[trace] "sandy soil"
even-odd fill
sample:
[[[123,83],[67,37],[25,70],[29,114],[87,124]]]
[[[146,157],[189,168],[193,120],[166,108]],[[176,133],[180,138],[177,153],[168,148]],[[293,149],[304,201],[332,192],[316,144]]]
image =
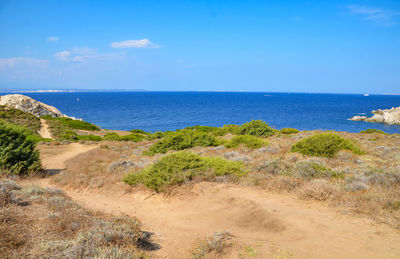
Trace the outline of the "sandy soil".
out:
[[[127,193],[123,183],[118,183],[113,188],[101,189],[97,191],[89,190],[63,189],[71,198],[89,208],[116,215],[123,213],[138,217],[143,223],[143,230],[155,232],[155,241],[161,245],[161,249],[153,253],[156,258],[185,258],[188,250],[196,238],[206,236],[218,231],[227,230],[232,233],[234,246],[222,258],[400,258],[400,232],[382,224],[378,224],[370,220],[342,214],[319,202],[299,200],[287,195],[271,194],[259,189],[229,184],[200,183],[180,188],[177,194],[170,196],[158,194],[139,188]],[[78,154],[85,152],[95,147],[74,143],[61,150],[59,154],[41,154],[45,169],[65,169],[64,162]],[[27,181],[44,186],[51,186],[48,178]],[[247,253],[250,249],[255,253]]]
[[[47,125],[46,120],[42,119],[40,119],[41,125],[40,131],[38,132],[39,134],[42,138],[46,138],[53,139],[50,131],[49,128],[48,123]]]

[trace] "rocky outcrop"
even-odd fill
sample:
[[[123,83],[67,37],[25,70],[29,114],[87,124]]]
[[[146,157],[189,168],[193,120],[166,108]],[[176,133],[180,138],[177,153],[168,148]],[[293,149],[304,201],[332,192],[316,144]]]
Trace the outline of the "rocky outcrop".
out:
[[[10,107],[32,114],[36,116],[42,116],[49,115],[55,117],[68,117],[60,112],[57,108],[54,107],[35,100],[30,97],[24,95],[18,94],[13,94],[9,95],[0,96],[0,105],[4,105]]]
[[[371,113],[374,114],[372,117],[362,116],[354,116],[349,120],[358,121],[375,122],[379,122],[389,124],[400,124],[400,107],[395,107],[397,108],[392,107],[394,108],[382,110],[380,109],[372,111]]]

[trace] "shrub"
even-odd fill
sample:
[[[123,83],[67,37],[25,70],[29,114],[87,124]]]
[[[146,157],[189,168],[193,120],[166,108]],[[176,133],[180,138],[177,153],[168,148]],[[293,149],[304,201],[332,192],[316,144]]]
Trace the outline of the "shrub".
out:
[[[260,147],[268,145],[268,141],[252,136],[248,135],[239,135],[241,136],[237,136],[233,137],[231,141],[226,144],[225,145],[226,148],[234,148],[242,144],[249,148],[255,149],[256,148],[260,148]]]
[[[239,130],[240,126],[233,124],[228,124],[230,125],[225,125],[221,128],[217,128],[213,133],[213,135],[218,136],[224,136],[229,133],[235,135],[239,133]]]
[[[91,123],[85,121],[70,119],[72,118],[62,117],[54,117],[47,115],[42,117],[47,120],[53,120],[57,121],[71,129],[87,130],[92,131],[98,131],[101,129],[95,125]]]
[[[129,131],[132,133],[136,133],[146,135],[151,135],[151,133],[143,131],[143,130],[138,129],[134,129]]]
[[[279,132],[282,134],[294,134],[299,133],[299,130],[292,128],[282,128]]]
[[[351,151],[356,154],[363,154],[363,151],[358,148],[351,140],[345,139],[340,136],[336,134],[328,133],[324,133],[322,134],[317,134],[303,139],[296,143],[291,149],[292,152],[298,152],[304,155],[316,156],[327,157],[333,157],[341,150],[347,150]]]
[[[155,132],[147,137],[148,140],[160,139],[164,137],[164,133],[160,131],[156,131],[158,132]]]
[[[294,175],[297,177],[306,179],[319,178],[344,178],[344,174],[333,171],[332,169],[311,161],[303,161],[297,163],[294,169]]]
[[[210,135],[203,132],[188,130],[179,130],[181,131],[166,134],[162,140],[160,140],[150,147],[149,151],[145,153],[151,155],[157,153],[165,153],[169,150],[182,150],[198,146],[204,146],[202,147],[213,146],[218,146],[221,142],[214,137]]]
[[[364,133],[368,134],[377,133],[387,135],[389,134],[381,130],[375,129],[366,129],[368,130],[364,130],[360,131],[360,133]]]
[[[105,140],[118,141],[127,141],[138,142],[146,138],[146,136],[142,134],[136,133],[128,134],[130,135],[121,136],[115,133],[109,133],[105,135],[103,139]]]
[[[201,156],[189,152],[181,151],[164,156],[157,162],[153,165],[137,173],[132,174],[128,174],[123,177],[123,181],[131,185],[142,183],[146,186],[158,192],[164,191],[166,187],[173,185],[180,185],[191,180],[195,176],[202,176],[207,179],[213,178],[211,177],[228,175],[236,177],[242,176],[245,174],[242,163],[230,161],[220,158],[201,157]]]
[[[260,137],[267,137],[273,135],[273,129],[266,123],[260,120],[252,120],[252,121],[245,123],[241,125],[238,131],[238,134],[243,135],[250,135]]]
[[[100,141],[103,139],[99,136],[90,134],[88,135],[79,135],[76,137],[80,140],[87,141]]]
[[[196,126],[189,127],[185,128],[186,130],[201,131],[199,132],[210,133],[216,131],[218,128],[217,127],[205,126],[196,125]]]
[[[24,128],[31,132],[31,134],[38,135],[38,131],[40,130],[41,126],[40,119],[37,117],[29,113],[21,111],[22,110],[15,109],[5,106],[0,106],[0,120],[4,121],[6,123],[14,124]]]
[[[8,171],[12,174],[19,175],[27,174],[29,172],[39,171],[41,168],[41,164],[39,156],[39,152],[35,150],[36,142],[31,139],[29,134],[27,131],[20,127],[12,125],[8,125],[0,123],[0,168],[4,169]]]

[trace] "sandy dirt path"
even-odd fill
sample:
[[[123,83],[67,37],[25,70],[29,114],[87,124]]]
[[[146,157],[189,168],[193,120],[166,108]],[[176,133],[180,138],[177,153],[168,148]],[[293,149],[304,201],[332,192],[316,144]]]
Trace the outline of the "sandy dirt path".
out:
[[[287,195],[272,194],[260,189],[228,184],[199,183],[181,193],[172,197],[137,189],[129,193],[123,191],[123,182],[112,187],[96,190],[80,190],[64,188],[65,192],[75,201],[91,209],[116,215],[125,214],[138,217],[142,221],[144,230],[156,232],[154,239],[162,248],[152,254],[157,258],[187,258],[187,252],[196,238],[209,235],[217,231],[228,230],[233,234],[235,248],[220,258],[400,258],[400,231],[364,218],[341,214],[320,202],[302,201]],[[69,149],[58,155],[45,155],[41,158],[47,168],[62,168],[65,161],[80,153],[93,147],[76,144],[71,144]],[[43,186],[53,186],[47,178],[36,180],[36,184]],[[256,252],[245,255],[249,249]]]
[[[39,135],[43,138],[47,138],[52,139],[52,136],[47,123],[46,120],[45,120],[41,118],[40,120],[41,124],[41,127],[38,133],[39,133]]]

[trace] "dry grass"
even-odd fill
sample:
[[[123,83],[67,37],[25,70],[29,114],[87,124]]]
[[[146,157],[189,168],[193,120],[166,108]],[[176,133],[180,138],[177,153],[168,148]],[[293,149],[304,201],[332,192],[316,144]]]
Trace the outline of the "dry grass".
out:
[[[126,216],[118,217],[111,217],[86,210],[69,199],[62,191],[55,189],[45,189],[35,186],[30,186],[17,190],[7,190],[25,202],[23,205],[9,204],[0,208],[0,258],[142,258],[146,256],[144,249],[156,249],[157,245],[151,243],[149,239],[151,235],[140,230],[140,223],[137,219]]]

